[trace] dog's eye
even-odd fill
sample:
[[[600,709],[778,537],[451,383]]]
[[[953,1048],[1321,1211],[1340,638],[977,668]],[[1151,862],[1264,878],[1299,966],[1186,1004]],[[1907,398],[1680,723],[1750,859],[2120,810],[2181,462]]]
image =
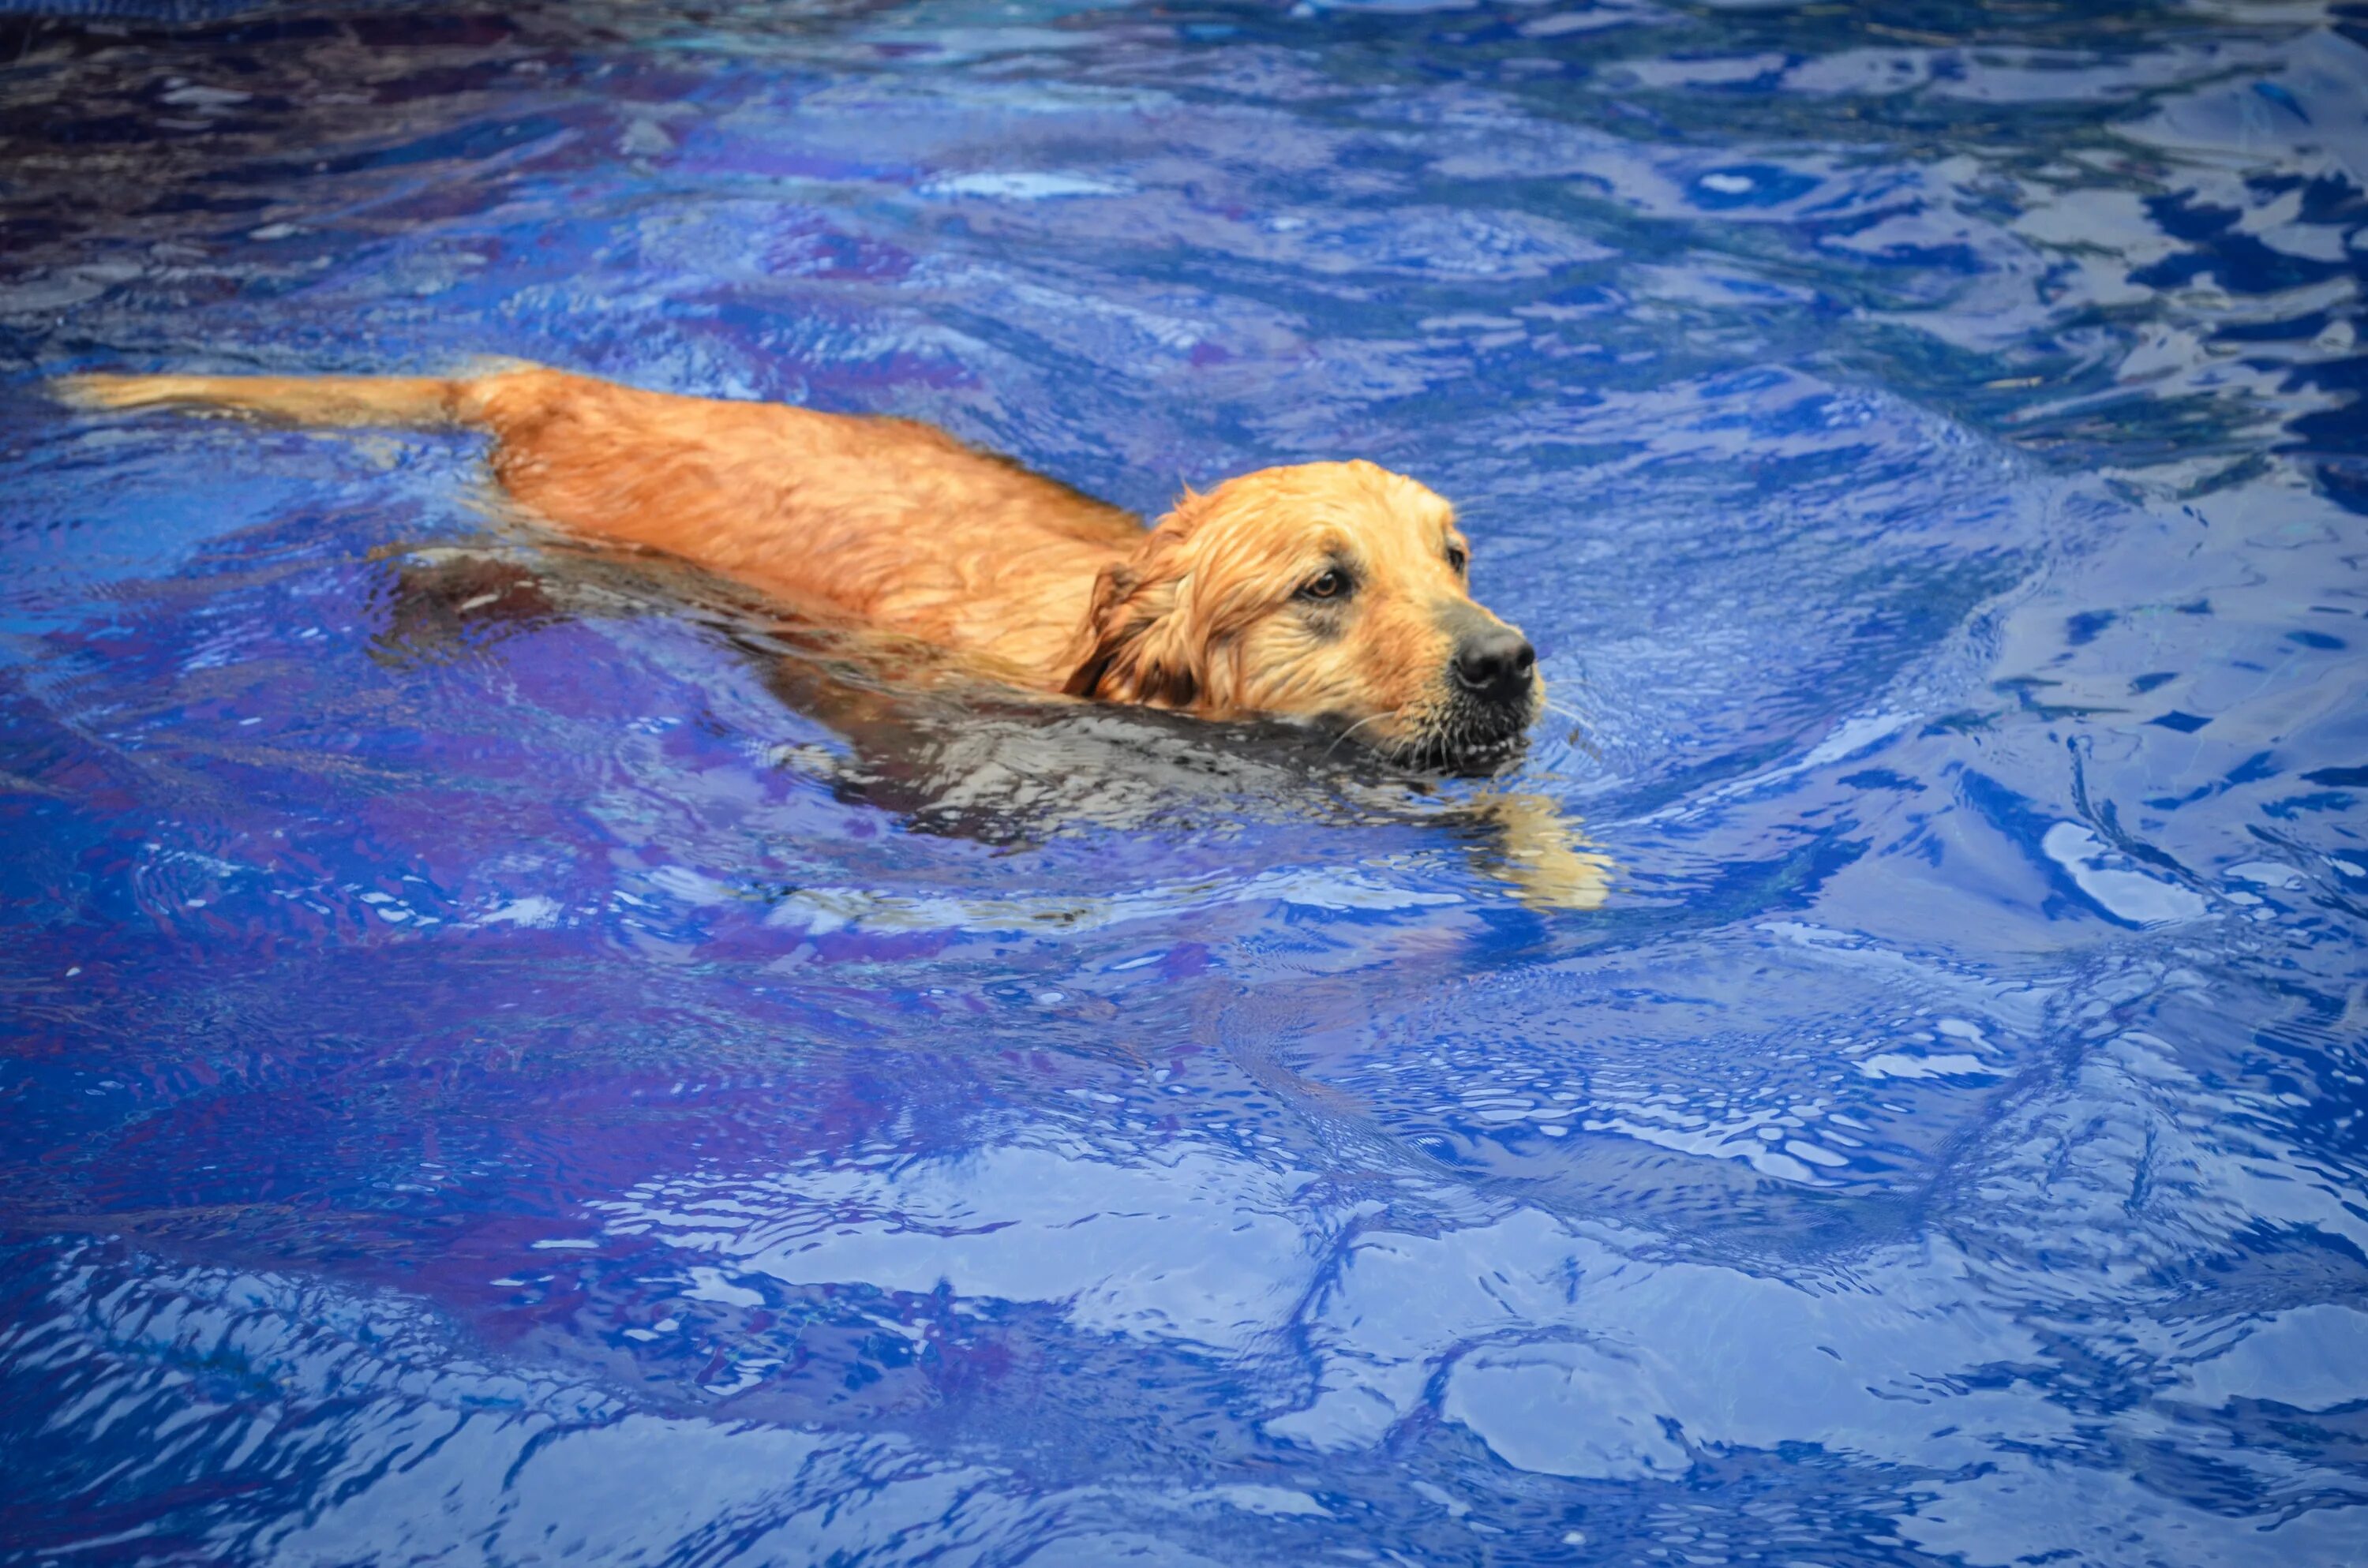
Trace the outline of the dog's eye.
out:
[[[1460,545],[1449,545],[1446,553],[1447,561],[1452,569],[1461,574],[1467,571],[1469,559],[1467,551]]]
[[[1350,579],[1345,572],[1336,567],[1327,570],[1303,586],[1299,591],[1299,597],[1315,600],[1330,600],[1345,597],[1351,585]]]

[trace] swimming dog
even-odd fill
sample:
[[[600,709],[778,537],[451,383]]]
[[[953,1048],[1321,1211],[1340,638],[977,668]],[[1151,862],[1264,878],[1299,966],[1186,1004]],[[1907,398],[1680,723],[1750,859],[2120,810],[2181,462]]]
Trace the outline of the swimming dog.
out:
[[[507,494],[533,516],[581,540],[665,552],[806,613],[841,618],[945,650],[993,677],[1042,693],[1168,709],[1207,719],[1280,719],[1327,724],[1406,767],[1485,771],[1517,754],[1544,699],[1531,643],[1469,594],[1469,545],[1448,502],[1415,480],[1360,460],[1264,468],[1182,496],[1154,525],[917,421],[653,392],[545,368],[445,378],[82,375],[59,383],[67,400],[87,408],[194,407],[318,426],[467,426],[491,435],[493,472]]]

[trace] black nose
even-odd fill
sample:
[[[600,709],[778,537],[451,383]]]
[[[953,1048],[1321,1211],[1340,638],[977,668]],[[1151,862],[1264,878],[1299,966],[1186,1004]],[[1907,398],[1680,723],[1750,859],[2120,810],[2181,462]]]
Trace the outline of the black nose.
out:
[[[1534,650],[1526,639],[1508,627],[1497,625],[1470,633],[1459,641],[1453,663],[1456,678],[1465,688],[1487,702],[1508,705],[1528,697],[1535,661]]]

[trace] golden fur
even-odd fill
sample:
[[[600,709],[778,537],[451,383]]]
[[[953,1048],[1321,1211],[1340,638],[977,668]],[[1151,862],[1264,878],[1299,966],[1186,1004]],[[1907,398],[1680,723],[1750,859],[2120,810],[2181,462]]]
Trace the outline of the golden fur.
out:
[[[1154,526],[917,422],[655,393],[550,369],[521,369],[459,379],[82,376],[61,384],[67,398],[89,408],[188,404],[322,426],[467,426],[491,434],[493,469],[506,493],[541,519],[587,540],[664,551],[807,611],[847,618],[947,649],[1007,681],[1047,692],[1169,708],[1209,718],[1276,717],[1337,722],[1382,751],[1413,762],[1488,763],[1517,745],[1540,700],[1526,642],[1469,597],[1463,562],[1468,550],[1449,504],[1416,481],[1360,460],[1262,469],[1182,498]],[[1520,667],[1483,703],[1456,680],[1454,661],[1476,634],[1518,647]]]

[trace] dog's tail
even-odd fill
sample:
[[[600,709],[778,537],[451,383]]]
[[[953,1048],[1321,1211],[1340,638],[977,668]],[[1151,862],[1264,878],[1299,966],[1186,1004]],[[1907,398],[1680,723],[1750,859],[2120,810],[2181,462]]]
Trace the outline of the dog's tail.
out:
[[[470,392],[473,379],[83,374],[63,378],[52,383],[55,393],[71,405],[87,409],[134,409],[166,406],[221,410],[305,426],[407,427],[431,427],[474,423],[479,411]]]

